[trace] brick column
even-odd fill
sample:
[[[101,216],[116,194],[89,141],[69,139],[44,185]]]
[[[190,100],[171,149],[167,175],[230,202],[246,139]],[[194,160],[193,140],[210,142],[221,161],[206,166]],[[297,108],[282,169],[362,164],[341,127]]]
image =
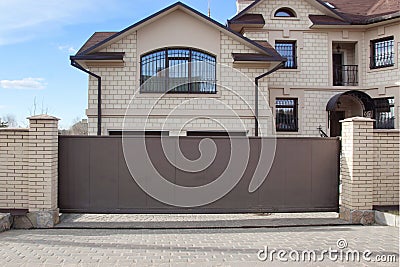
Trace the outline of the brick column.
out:
[[[36,115],[28,118],[30,123],[29,132],[29,191],[28,195],[29,215],[34,227],[43,228],[53,227],[58,221],[59,214],[58,213],[57,197],[58,189],[58,120],[60,119],[47,115]]]
[[[373,120],[368,118],[358,117],[342,120],[342,144],[341,167],[341,171],[342,189],[341,198],[340,217],[353,223],[371,224],[374,222],[373,201],[373,174],[374,165]]]

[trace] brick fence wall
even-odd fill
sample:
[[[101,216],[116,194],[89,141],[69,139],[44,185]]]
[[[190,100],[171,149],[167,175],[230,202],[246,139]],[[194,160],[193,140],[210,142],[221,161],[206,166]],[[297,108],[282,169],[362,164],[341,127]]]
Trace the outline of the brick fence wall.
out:
[[[399,169],[400,159],[400,130],[376,130],[373,132],[374,148],[374,164],[373,205],[378,206],[399,205],[399,181],[400,173]]]
[[[28,158],[29,148],[29,129],[1,129],[0,132],[0,208],[5,209],[28,209],[29,205],[29,178],[28,180],[29,166]]]
[[[374,220],[373,208],[377,206],[395,206],[399,205],[399,175],[400,130],[373,130],[374,119],[356,117],[342,120],[342,140],[341,173],[342,187],[340,216],[345,219],[355,223],[372,224]]]
[[[47,115],[37,115],[29,118],[30,125],[28,129],[0,129],[0,211],[7,211],[17,214],[22,214],[28,211],[26,217],[16,218],[15,224],[23,225],[25,220],[31,224],[31,227],[51,227],[58,221],[57,198],[58,168],[58,119]]]

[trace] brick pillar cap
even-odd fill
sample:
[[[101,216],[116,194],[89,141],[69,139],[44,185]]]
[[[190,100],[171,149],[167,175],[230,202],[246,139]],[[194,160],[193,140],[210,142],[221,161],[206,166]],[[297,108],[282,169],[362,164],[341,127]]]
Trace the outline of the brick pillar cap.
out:
[[[59,118],[45,114],[40,114],[42,115],[37,115],[29,117],[26,119],[33,120],[58,120],[56,121],[60,120]]]
[[[342,120],[340,120],[341,123],[346,122],[374,122],[375,120],[370,118],[362,117],[351,117],[353,118],[349,118]]]

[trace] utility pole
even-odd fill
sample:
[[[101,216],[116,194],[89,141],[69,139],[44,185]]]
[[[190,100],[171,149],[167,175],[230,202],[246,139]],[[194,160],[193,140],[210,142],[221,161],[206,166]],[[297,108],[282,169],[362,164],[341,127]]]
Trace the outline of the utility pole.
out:
[[[210,4],[211,0],[208,0],[208,17],[212,18],[211,17],[211,11]]]

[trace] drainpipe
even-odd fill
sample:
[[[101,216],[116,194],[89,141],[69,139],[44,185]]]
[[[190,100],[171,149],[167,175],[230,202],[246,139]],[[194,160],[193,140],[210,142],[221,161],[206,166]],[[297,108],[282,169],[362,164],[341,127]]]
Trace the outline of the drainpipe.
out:
[[[269,71],[255,78],[255,136],[258,137],[259,135],[259,123],[258,119],[259,115],[259,102],[258,104],[259,97],[258,92],[259,84],[259,80],[269,75],[278,70],[284,66],[286,61],[283,61],[275,67]]]
[[[100,136],[101,136],[101,132],[102,126],[101,127],[102,116],[102,112],[101,105],[102,101],[101,96],[101,77],[89,71],[82,67],[79,63],[72,59],[71,60],[71,65],[76,68],[98,79],[98,99],[97,103],[98,105],[97,110],[98,108],[97,115],[97,135]]]

